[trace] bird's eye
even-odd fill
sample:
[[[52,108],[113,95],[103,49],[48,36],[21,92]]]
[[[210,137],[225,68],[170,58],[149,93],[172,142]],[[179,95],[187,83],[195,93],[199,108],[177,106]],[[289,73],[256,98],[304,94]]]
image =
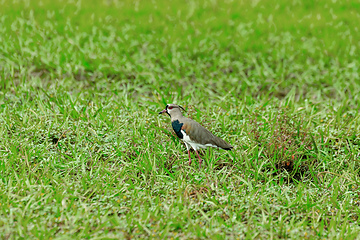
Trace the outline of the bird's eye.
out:
[[[173,107],[171,106],[169,106],[168,109],[173,109]]]

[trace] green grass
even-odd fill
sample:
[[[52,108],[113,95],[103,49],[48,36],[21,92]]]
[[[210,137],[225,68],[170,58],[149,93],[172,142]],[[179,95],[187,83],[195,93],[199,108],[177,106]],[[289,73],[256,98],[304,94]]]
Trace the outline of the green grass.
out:
[[[359,168],[360,164],[360,84],[359,3],[354,1],[254,1],[87,1],[0,1],[0,239],[158,238],[163,239],[242,239],[247,238],[268,239],[290,238],[295,239],[356,239],[360,233],[359,217],[360,213]],[[213,149],[200,152],[205,164],[200,169],[193,152],[193,164],[189,166],[185,147],[172,131],[169,117],[157,115],[167,103],[177,103],[188,109],[186,114],[235,146],[231,152]]]

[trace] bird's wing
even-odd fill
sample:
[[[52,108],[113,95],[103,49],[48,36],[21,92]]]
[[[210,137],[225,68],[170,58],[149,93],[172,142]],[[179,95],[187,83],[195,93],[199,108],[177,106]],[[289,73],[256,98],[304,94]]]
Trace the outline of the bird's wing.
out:
[[[200,124],[197,122],[191,119],[187,118],[183,117],[185,118],[178,120],[182,123],[181,130],[183,130],[189,136],[191,140],[197,143],[204,145],[208,144],[217,146],[224,149],[229,150],[233,147],[222,139],[216,136],[209,131]]]

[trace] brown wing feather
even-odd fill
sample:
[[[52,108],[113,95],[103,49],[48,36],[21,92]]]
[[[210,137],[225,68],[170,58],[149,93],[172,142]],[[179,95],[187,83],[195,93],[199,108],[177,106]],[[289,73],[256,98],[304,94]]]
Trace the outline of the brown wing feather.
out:
[[[209,131],[200,124],[195,121],[191,119],[185,118],[184,118],[180,121],[185,124],[183,124],[182,128],[190,138],[191,140],[204,145],[209,144],[215,145],[221,148],[227,150],[231,150],[232,146],[222,139],[216,136]]]

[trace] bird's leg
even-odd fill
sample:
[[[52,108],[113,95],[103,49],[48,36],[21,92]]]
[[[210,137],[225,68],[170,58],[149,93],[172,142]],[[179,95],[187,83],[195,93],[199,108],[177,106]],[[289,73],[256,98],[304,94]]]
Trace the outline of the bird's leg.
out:
[[[199,159],[199,167],[201,167],[202,159],[201,159],[197,150],[195,150],[197,155]]]
[[[191,164],[192,160],[191,162],[190,150],[188,150],[189,162],[190,167],[191,165]]]
[[[191,164],[192,160],[191,162],[190,150],[191,146],[186,142],[185,143],[188,153],[189,159],[189,165],[191,165]]]

